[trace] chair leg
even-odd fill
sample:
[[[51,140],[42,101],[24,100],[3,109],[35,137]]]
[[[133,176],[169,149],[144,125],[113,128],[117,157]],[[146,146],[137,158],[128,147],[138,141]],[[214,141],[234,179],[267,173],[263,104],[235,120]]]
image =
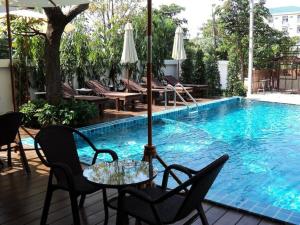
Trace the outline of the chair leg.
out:
[[[209,224],[204,211],[202,206],[200,205],[198,209],[197,210],[199,214],[199,216],[203,225],[209,225]]]
[[[42,214],[41,220],[40,224],[42,225],[46,225],[46,223],[47,219],[50,206],[52,195],[53,191],[51,187],[48,185],[47,192],[46,191],[46,196],[43,209]]]
[[[78,207],[77,196],[73,193],[69,192],[70,200],[71,200],[71,204],[73,219],[73,224],[76,225],[80,225],[79,209]]]
[[[11,151],[11,144],[8,144],[7,147],[7,163],[8,167],[12,167]]]
[[[80,200],[79,204],[79,208],[83,208],[86,196],[85,194],[82,194]]]
[[[26,157],[26,155],[21,141],[20,141],[18,145],[19,145],[20,156],[22,164],[23,164],[23,168],[24,168],[27,174],[31,174],[31,171],[29,166],[28,161]],[[21,138],[19,139],[21,140]]]
[[[107,196],[106,189],[104,189],[102,190],[103,194],[103,201],[105,216],[104,225],[107,225],[108,223],[109,212],[108,211]]]

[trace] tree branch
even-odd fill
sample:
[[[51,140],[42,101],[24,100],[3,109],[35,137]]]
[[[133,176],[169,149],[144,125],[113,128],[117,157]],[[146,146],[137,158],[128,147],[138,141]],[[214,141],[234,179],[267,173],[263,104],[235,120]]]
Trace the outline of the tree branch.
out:
[[[72,21],[76,16],[87,9],[88,9],[89,5],[90,4],[82,4],[77,6],[76,6],[70,10],[70,11],[66,16],[66,22],[68,23]]]

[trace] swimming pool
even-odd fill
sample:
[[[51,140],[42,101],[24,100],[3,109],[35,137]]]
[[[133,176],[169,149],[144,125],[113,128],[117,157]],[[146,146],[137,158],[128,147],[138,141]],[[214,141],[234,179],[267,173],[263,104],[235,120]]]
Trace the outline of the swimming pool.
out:
[[[228,153],[230,157],[209,193],[207,199],[227,205],[243,209],[295,224],[300,224],[300,110],[300,106],[254,101],[241,99],[226,103],[205,107],[201,107],[201,111],[195,116],[186,116],[186,113],[167,116],[155,119],[153,130],[153,141],[157,149],[158,154],[169,164],[176,163],[182,164],[195,169],[199,169],[224,153]],[[147,129],[144,123],[135,122],[132,126],[126,126],[122,127],[112,124],[112,128],[100,135],[92,132],[88,135],[98,148],[109,148],[115,150],[121,158],[141,159],[144,146],[147,141]],[[83,160],[88,160],[91,151],[79,142],[79,153]]]
[[[207,197],[211,200],[251,211],[296,224],[300,224],[300,134],[300,106],[243,100],[229,104],[222,104],[216,107],[201,110],[196,117],[182,116],[158,119],[154,121],[153,134],[153,140],[159,154],[168,164],[177,163],[198,169],[224,153],[230,154],[230,159],[217,179]],[[138,159],[142,157],[143,147],[147,141],[147,132],[146,125],[137,125],[127,128],[119,128],[102,135],[90,135],[97,147],[114,149],[121,158],[129,158]],[[79,153],[84,159],[89,156],[85,147],[81,146]]]

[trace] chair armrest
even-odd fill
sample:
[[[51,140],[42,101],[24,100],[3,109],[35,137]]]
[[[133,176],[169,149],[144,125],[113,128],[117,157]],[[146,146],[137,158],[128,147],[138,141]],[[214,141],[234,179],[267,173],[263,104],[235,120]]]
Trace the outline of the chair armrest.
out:
[[[95,154],[92,161],[92,165],[96,163],[97,158],[100,153],[103,153],[110,154],[111,158],[112,156],[113,161],[118,160],[118,156],[117,153],[112,150],[108,149],[96,149],[95,152]]]
[[[135,197],[139,198],[139,199],[152,204],[153,200],[149,195],[142,191],[136,188],[132,187],[128,187],[123,189],[122,189],[119,194],[119,200],[123,201],[122,200],[122,198],[127,194],[129,194]]]
[[[67,165],[60,163],[48,163],[48,161],[46,166],[50,167],[52,170],[55,169],[61,170],[64,174],[66,178],[67,182],[68,185],[70,189],[74,189],[74,184],[73,175],[71,170]]]
[[[162,182],[162,185],[161,185],[163,189],[166,189],[167,187],[169,175],[171,170],[176,170],[186,174],[189,178],[191,178],[193,174],[197,173],[197,171],[191,169],[183,166],[181,165],[175,164],[173,164],[169,166],[165,169]]]
[[[74,132],[82,138],[95,152],[95,154],[93,158],[92,163],[93,164],[95,163],[97,158],[100,153],[106,153],[110,154],[113,160],[114,161],[118,159],[118,157],[116,153],[112,150],[106,149],[97,149],[95,145],[90,141],[90,139],[83,134],[77,130],[74,129]]]

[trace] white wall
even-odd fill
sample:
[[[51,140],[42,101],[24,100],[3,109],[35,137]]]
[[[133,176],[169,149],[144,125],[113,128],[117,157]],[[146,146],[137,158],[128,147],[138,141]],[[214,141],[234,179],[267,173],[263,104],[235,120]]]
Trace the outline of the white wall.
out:
[[[224,90],[227,88],[227,84],[228,70],[228,61],[221,60],[219,61],[218,62],[218,67],[220,75],[220,77],[221,89]]]
[[[178,61],[176,60],[165,60],[164,63],[165,63],[165,67],[162,68],[163,71],[165,75],[171,75],[176,77],[177,79],[178,77]]]
[[[4,59],[0,59],[0,115],[9,111],[13,111],[12,95],[11,86],[11,82],[9,66],[9,60]]]

